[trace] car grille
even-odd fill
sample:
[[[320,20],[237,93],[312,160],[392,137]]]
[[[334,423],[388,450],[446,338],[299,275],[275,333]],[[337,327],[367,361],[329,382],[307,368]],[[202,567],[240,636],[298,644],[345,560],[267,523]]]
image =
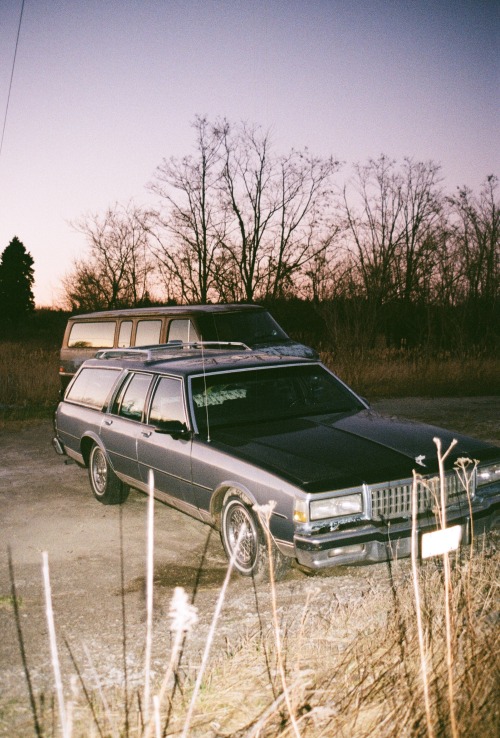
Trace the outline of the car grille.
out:
[[[377,520],[385,520],[411,516],[412,481],[404,484],[371,489],[372,519]],[[439,478],[435,477],[417,481],[417,492],[418,514],[437,510],[440,503],[440,491]],[[445,476],[445,495],[446,507],[462,503],[467,503],[467,490],[459,479],[456,473],[452,472]]]

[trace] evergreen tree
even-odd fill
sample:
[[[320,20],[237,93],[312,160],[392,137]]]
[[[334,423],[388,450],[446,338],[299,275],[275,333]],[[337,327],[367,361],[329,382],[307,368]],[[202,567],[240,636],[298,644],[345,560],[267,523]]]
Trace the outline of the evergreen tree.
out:
[[[14,237],[2,254],[0,260],[0,323],[5,327],[16,327],[24,317],[33,312],[34,308],[34,297],[32,289],[34,281],[33,259],[23,244],[18,238]]]

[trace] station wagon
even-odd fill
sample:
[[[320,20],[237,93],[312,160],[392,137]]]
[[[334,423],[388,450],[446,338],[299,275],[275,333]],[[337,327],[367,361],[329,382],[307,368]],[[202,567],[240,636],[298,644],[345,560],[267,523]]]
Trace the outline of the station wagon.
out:
[[[412,514],[421,546],[440,525],[440,501],[444,503],[447,530],[453,528],[462,544],[470,541],[472,533],[486,532],[497,522],[500,503],[500,447],[432,426],[380,415],[319,361],[224,348],[209,352],[201,345],[182,344],[146,349],[106,350],[81,366],[56,410],[54,445],[57,452],[88,468],[91,488],[96,499],[105,504],[124,503],[130,487],[147,493],[151,470],[156,498],[218,529],[227,555],[235,554],[235,565],[240,574],[266,578],[271,557],[275,576],[281,576],[292,561],[311,571],[342,564],[363,564],[411,555]],[[440,487],[437,437],[445,450],[456,441],[446,458]],[[467,475],[456,473],[465,458]]]

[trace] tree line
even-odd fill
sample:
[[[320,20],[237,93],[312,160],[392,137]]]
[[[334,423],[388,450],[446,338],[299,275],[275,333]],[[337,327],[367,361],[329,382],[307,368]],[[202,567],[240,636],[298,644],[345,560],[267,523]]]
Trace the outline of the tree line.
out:
[[[465,186],[450,194],[443,190],[440,164],[408,158],[399,163],[384,155],[356,165],[346,174],[346,167],[332,157],[315,157],[308,149],[278,153],[269,133],[256,126],[197,117],[193,123],[194,147],[193,154],[162,160],[147,187],[155,207],[116,203],[103,213],[85,215],[73,226],[85,236],[89,250],[76,260],[62,282],[65,306],[75,312],[153,304],[258,301],[273,306],[302,304],[305,323],[313,308],[319,322],[318,337],[327,344],[370,347],[380,344],[401,347],[421,345],[437,348],[492,347],[498,343],[500,275],[498,178],[489,174],[477,194]]]

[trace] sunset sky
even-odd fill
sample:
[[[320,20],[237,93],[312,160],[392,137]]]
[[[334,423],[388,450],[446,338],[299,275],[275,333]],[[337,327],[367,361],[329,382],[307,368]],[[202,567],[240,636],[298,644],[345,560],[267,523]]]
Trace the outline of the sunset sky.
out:
[[[490,0],[25,0],[0,162],[0,253],[16,235],[35,259],[35,296],[37,305],[48,305],[59,298],[60,280],[76,256],[84,254],[86,241],[69,224],[87,213],[100,213],[115,202],[147,203],[150,197],[144,187],[163,158],[191,153],[194,139],[191,126],[196,114],[258,124],[271,131],[276,151],[307,147],[313,152],[346,161],[340,178],[348,179],[351,164],[384,153],[399,160],[405,156],[440,162],[448,192],[465,183],[477,191],[487,174],[500,174],[500,1]],[[0,0],[0,136],[3,129],[22,0]]]

